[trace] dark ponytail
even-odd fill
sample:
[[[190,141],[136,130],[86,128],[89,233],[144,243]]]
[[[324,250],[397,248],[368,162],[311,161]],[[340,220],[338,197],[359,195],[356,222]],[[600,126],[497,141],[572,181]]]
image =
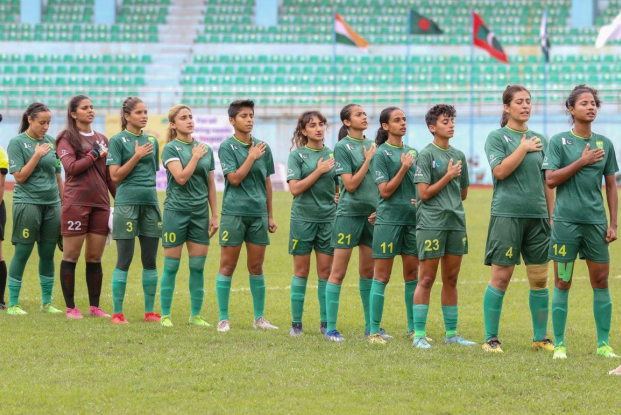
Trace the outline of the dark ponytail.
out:
[[[30,125],[27,118],[36,119],[39,113],[44,112],[50,112],[49,108],[45,105],[41,103],[36,102],[31,104],[26,110],[23,115],[22,118],[18,133],[20,134],[27,130]]]
[[[81,141],[79,128],[78,130],[76,119],[72,115],[72,113],[76,113],[81,102],[85,100],[90,100],[90,98],[84,95],[76,95],[70,99],[67,108],[66,126],[64,130],[59,133],[56,140],[56,144],[57,146],[59,141],[63,136],[71,146],[75,154],[78,155],[85,152]]]
[[[394,107],[389,107],[384,109],[381,113],[379,118],[380,126],[378,130],[376,135],[375,142],[378,147],[382,144],[388,140],[388,131],[384,130],[382,124],[388,124],[390,120],[390,117],[393,111],[401,109]]]
[[[352,108],[360,106],[360,105],[354,103],[350,103],[341,109],[340,116],[341,121],[343,122],[346,120],[350,121],[351,116]],[[347,126],[343,124],[339,131],[338,136],[339,141],[349,135],[349,130]]]
[[[503,104],[509,107],[515,95],[517,92],[526,91],[530,96],[530,92],[524,87],[520,85],[508,85],[503,93],[502,98]],[[500,123],[501,127],[505,127],[508,123],[509,119],[509,114],[505,111],[503,106],[503,109]]]
[[[575,87],[571,92],[568,98],[565,103],[566,109],[566,113],[570,116],[569,120],[571,125],[576,124],[573,116],[568,109],[571,107],[575,107],[576,102],[579,96],[584,93],[588,93],[592,94],[597,108],[601,108],[600,107],[602,103],[598,96],[598,91],[595,89],[584,84]]]

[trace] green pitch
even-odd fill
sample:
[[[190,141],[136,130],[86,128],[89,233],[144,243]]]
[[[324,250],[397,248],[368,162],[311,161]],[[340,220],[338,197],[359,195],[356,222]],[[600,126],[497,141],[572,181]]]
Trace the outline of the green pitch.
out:
[[[356,253],[344,284],[340,305],[339,328],[348,341],[342,344],[329,343],[320,335],[315,276],[309,279],[304,318],[305,334],[300,338],[290,338],[290,284],[293,263],[287,252],[290,194],[275,192],[275,214],[279,228],[267,252],[265,270],[267,289],[266,317],[281,329],[275,332],[259,332],[252,328],[253,313],[244,254],[234,276],[230,310],[232,332],[216,333],[217,305],[214,291],[220,250],[214,237],[206,268],[206,295],[203,315],[214,326],[208,329],[190,328],[185,324],[189,316],[188,263],[185,252],[179,272],[172,311],[175,328],[163,329],[157,324],[141,322],[143,303],[138,249],[129,274],[125,310],[130,327],[115,327],[109,321],[87,318],[75,321],[38,312],[40,297],[35,252],[25,272],[21,303],[29,315],[19,318],[0,314],[0,413],[310,413],[338,411],[342,413],[551,413],[568,412],[611,413],[619,408],[620,378],[605,374],[621,362],[595,356],[597,342],[592,311],[592,293],[583,261],[577,264],[571,296],[566,338],[569,358],[565,361],[553,361],[551,354],[530,351],[532,335],[528,302],[528,287],[523,266],[518,268],[505,299],[500,331],[504,355],[486,354],[479,348],[484,336],[482,302],[490,271],[482,265],[491,197],[490,190],[472,190],[465,204],[471,252],[465,259],[459,283],[460,307],[459,333],[480,344],[471,348],[443,346],[443,326],[438,287],[434,288],[427,329],[434,341],[431,351],[416,350],[405,338],[406,325],[400,260],[387,289],[383,327],[396,338],[384,347],[370,347],[363,338],[363,315],[359,296]],[[614,305],[611,344],[621,353],[621,341],[616,335],[621,332],[621,241],[611,245],[611,291]],[[116,246],[109,246],[103,259],[105,276],[101,307],[111,314],[110,276],[116,260]],[[76,269],[76,304],[85,315],[88,309],[83,259]],[[53,303],[65,309],[57,276]],[[7,241],[3,249],[8,262],[12,256],[12,245]],[[6,237],[11,235],[10,209]],[[163,258],[161,249],[158,265],[161,273]],[[9,207],[13,193],[6,193]],[[61,256],[58,252],[56,266],[58,271]]]

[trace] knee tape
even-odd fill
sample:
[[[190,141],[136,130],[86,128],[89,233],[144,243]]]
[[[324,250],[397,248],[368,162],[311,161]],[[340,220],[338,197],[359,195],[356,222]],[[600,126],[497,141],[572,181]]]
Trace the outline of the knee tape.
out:
[[[542,264],[540,265],[526,265],[526,270],[531,290],[542,290],[547,288],[548,272],[548,264]],[[559,270],[560,272],[560,265]]]
[[[557,263],[558,275],[559,279],[566,281],[564,282],[568,282],[571,280],[573,268],[573,262],[571,263],[563,263],[559,262]]]

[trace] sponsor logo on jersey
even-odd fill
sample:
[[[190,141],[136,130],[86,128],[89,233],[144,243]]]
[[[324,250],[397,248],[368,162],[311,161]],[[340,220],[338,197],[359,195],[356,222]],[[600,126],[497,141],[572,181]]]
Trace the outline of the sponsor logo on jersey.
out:
[[[354,146],[350,145],[351,144],[346,144],[346,146],[349,151],[353,151],[354,150]]]
[[[28,143],[24,143],[25,148],[32,148],[32,144]]]
[[[61,152],[60,156],[61,158],[67,155],[68,154],[67,150],[63,149],[62,151],[61,149]]]
[[[596,140],[596,145],[598,149],[602,149],[604,148],[604,144],[603,141],[599,140],[597,142]]]
[[[10,167],[15,167],[16,165],[15,161],[14,160],[10,160]]]
[[[131,141],[126,137],[121,137],[121,141],[124,143],[128,143]]]
[[[562,138],[562,144],[565,145],[572,145],[572,141],[568,139],[564,138]]]
[[[175,149],[178,151],[182,151],[182,148],[180,147],[175,146]]]
[[[298,153],[301,158],[304,159],[308,159],[308,155],[306,154]]]
[[[511,138],[505,135],[504,137],[507,143],[511,142],[511,143],[515,141]]]
[[[288,175],[288,177],[293,176],[294,173],[292,169],[288,169],[287,171]]]
[[[439,161],[435,161],[435,159],[432,163],[432,168],[440,168],[442,167],[442,163]]]
[[[494,155],[490,155],[489,157],[489,161],[490,163],[496,160],[498,158]]]
[[[384,176],[381,171],[376,171],[376,181],[381,179],[385,177]]]
[[[418,166],[416,168],[415,176],[423,176],[422,168]]]
[[[230,144],[232,150],[237,151],[238,149],[238,147],[236,145],[232,144]]]

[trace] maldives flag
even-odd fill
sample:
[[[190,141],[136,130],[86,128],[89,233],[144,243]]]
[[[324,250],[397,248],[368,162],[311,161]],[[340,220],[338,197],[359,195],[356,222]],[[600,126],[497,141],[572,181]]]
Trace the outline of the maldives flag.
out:
[[[493,32],[489,30],[480,16],[473,12],[473,41],[474,45],[485,50],[493,57],[501,62],[508,63],[508,58],[501,45]]]
[[[342,17],[340,14],[336,13],[335,16],[335,39],[337,43],[341,43],[347,45],[356,46],[365,52],[368,51],[369,42],[352,29]]]
[[[431,20],[411,9],[410,12],[409,22],[410,28],[409,33],[413,35],[439,35],[443,33],[443,32],[435,22]]]

